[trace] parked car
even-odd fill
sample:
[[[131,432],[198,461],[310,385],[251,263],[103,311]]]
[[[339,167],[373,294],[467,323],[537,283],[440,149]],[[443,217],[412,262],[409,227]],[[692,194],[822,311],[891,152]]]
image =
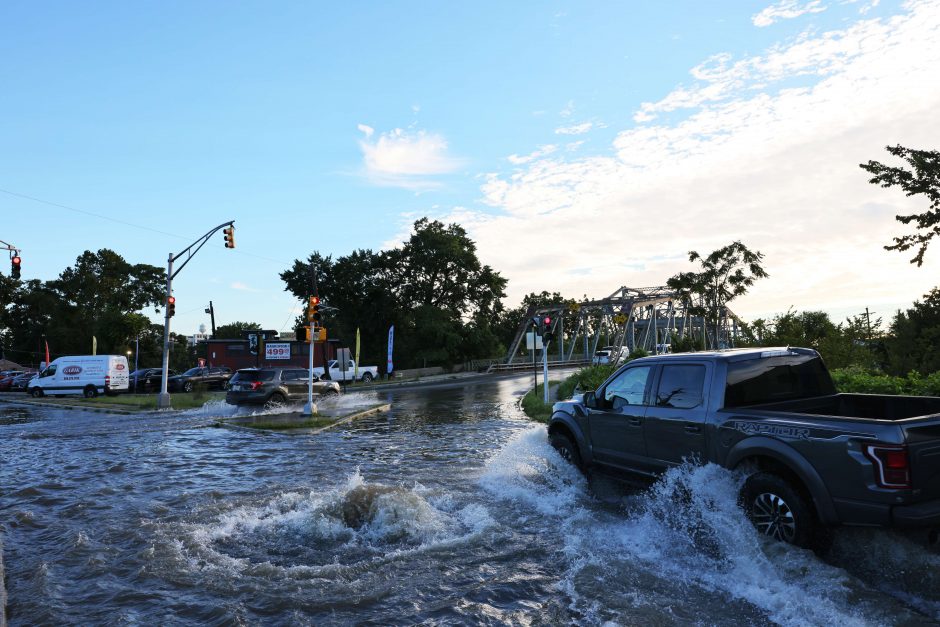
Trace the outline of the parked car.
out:
[[[597,350],[592,359],[592,364],[597,365],[605,365],[611,363],[611,350]]]
[[[233,373],[229,367],[193,367],[181,374],[168,378],[168,390],[175,391],[191,392],[197,386],[203,386],[209,389],[225,389]]]
[[[26,372],[13,378],[11,386],[11,391],[26,391],[28,385],[31,380],[38,376],[38,372]]]
[[[129,387],[129,392],[148,392],[157,390],[161,387],[162,368],[145,368],[134,371],[130,376]],[[168,375],[172,377],[178,374],[174,369],[168,369]]]
[[[0,391],[10,391],[12,387],[13,380],[21,373],[15,373],[13,374],[0,374]]]
[[[803,547],[823,548],[831,526],[842,525],[920,529],[936,537],[940,516],[940,398],[838,393],[818,353],[811,349],[785,347],[670,354],[637,359],[621,367],[598,388],[574,400],[555,403],[549,429],[550,442],[564,458],[582,470],[590,466],[652,477],[689,460],[715,464],[747,474],[740,493],[741,504],[761,534]]]
[[[227,403],[236,405],[247,404],[280,404],[300,401],[307,398],[310,374],[306,368],[271,367],[244,369],[237,371],[230,381],[226,399]],[[321,396],[340,394],[340,385],[334,381],[322,381],[314,374],[313,381],[313,394]]]

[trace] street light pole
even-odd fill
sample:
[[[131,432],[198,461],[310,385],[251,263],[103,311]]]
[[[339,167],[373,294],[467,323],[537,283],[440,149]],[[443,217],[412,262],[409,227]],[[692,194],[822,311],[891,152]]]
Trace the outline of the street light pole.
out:
[[[170,396],[168,392],[168,375],[170,328],[170,314],[169,299],[172,295],[172,280],[179,273],[216,231],[226,228],[226,248],[234,248],[234,232],[233,227],[234,221],[229,221],[214,228],[198,239],[192,244],[175,255],[171,252],[168,256],[166,298],[164,303],[165,311],[163,351],[162,359],[161,390],[158,396],[157,405],[159,409],[167,409],[171,408]],[[174,272],[174,262],[182,257],[186,254],[186,258]]]

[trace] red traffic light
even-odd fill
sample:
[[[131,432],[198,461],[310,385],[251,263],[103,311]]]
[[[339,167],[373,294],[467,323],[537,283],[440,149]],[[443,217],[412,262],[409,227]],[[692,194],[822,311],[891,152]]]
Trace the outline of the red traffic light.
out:
[[[319,304],[320,300],[318,296],[311,296],[309,300],[310,306],[315,306]]]
[[[19,266],[21,263],[21,258],[18,256],[14,256],[11,261],[14,266]]]
[[[176,301],[175,297],[173,296],[169,296],[167,299],[167,303],[170,305],[174,305]]]
[[[543,321],[546,326],[551,325],[552,321],[550,317],[548,316],[546,316]]]

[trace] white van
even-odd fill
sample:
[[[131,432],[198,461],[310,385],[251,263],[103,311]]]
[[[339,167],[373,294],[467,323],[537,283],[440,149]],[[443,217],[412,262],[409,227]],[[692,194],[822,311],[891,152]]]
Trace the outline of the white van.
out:
[[[128,390],[129,372],[126,357],[117,355],[86,355],[61,357],[54,360],[36,377],[28,383],[27,392],[36,398],[48,395],[82,394],[87,398],[92,398],[101,393],[110,394]]]

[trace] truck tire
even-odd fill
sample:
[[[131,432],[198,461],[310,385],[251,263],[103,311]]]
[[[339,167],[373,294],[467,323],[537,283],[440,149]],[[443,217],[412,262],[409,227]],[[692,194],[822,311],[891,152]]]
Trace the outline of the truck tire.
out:
[[[364,372],[360,380],[364,383],[370,383],[372,382],[374,377],[371,373],[367,372]]]
[[[810,499],[790,481],[776,474],[769,472],[758,472],[747,477],[740,494],[740,501],[748,517],[755,526],[760,534],[803,548],[810,548],[818,551],[825,550],[827,535],[823,526],[819,521]]]
[[[84,398],[94,398],[98,396],[97,388],[93,386],[86,386],[83,391]]]
[[[561,433],[555,433],[551,435],[549,440],[552,447],[558,452],[560,456],[575,467],[583,472],[584,468],[580,453],[576,444],[567,436]]]
[[[186,381],[183,385],[182,387],[183,391],[188,393],[193,391],[193,385],[192,381]]]

